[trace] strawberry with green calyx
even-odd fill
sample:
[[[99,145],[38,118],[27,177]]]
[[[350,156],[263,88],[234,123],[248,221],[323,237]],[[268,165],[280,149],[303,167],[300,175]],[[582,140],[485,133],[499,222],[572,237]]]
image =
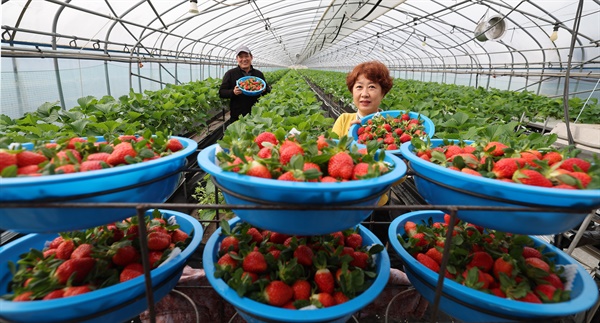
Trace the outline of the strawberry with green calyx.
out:
[[[302,182],[307,181],[316,181],[322,177],[322,173],[318,165],[309,162],[305,162],[304,157],[300,154],[292,156],[289,162],[284,168],[285,172],[278,178],[279,180],[294,181]]]
[[[303,266],[299,264],[297,258],[293,258],[285,263],[281,261],[277,261],[277,274],[276,278],[290,285],[300,278],[305,277],[306,272]]]
[[[261,252],[257,251],[252,251],[245,255],[242,261],[242,266],[245,271],[260,274],[267,270],[267,263],[264,256]]]
[[[131,263],[137,262],[139,259],[139,253],[130,240],[124,240],[113,244],[107,252],[107,256],[110,257],[113,263],[118,266],[125,266]]]
[[[543,187],[552,187],[553,185],[551,181],[538,171],[530,169],[521,169],[516,171],[513,175],[513,181],[523,184],[528,185]]]
[[[55,271],[54,276],[60,284],[67,284],[67,281],[71,280],[75,283],[82,282],[85,278],[92,270],[97,261],[93,258],[78,258],[76,259],[69,259],[60,264]]]
[[[125,266],[125,267],[121,272],[119,278],[119,282],[124,282],[135,278],[144,274],[144,270],[142,264],[138,263],[132,263]]]
[[[327,267],[327,260],[325,254],[322,252],[318,252],[314,260],[314,264],[317,270],[316,271],[313,278],[316,284],[318,291],[328,293],[330,294],[333,293],[335,285],[334,284],[334,279],[333,275]]]
[[[318,293],[311,295],[310,300],[312,305],[313,305],[319,308],[325,308],[330,307],[336,305],[335,299],[333,298],[332,294],[324,292],[320,292],[322,293]]]
[[[281,307],[290,301],[293,297],[293,291],[291,287],[285,283],[281,281],[277,280],[273,280],[267,284],[263,291],[262,296],[266,302],[270,305]]]
[[[278,141],[275,135],[276,134],[271,133],[271,132],[266,131],[257,135],[254,141],[258,146],[260,148],[266,147],[262,144],[266,142],[271,144],[272,146],[276,146],[278,143]]]

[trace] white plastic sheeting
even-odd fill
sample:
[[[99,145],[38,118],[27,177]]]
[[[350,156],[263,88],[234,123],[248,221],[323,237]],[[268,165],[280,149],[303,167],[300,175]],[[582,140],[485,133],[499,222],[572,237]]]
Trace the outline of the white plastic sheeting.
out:
[[[572,32],[578,17],[581,25],[575,36],[573,68],[597,68],[600,54],[600,3],[596,0],[584,0],[581,14],[576,13],[580,1],[572,0],[469,1],[379,0],[282,1],[264,0],[198,0],[199,14],[189,14],[190,2],[186,0],[143,0],[137,1],[115,0],[2,0],[2,55],[35,55],[35,51],[25,53],[17,50],[36,44],[40,51],[52,56],[50,48],[75,50],[90,55],[137,56],[147,59],[168,57],[186,60],[233,60],[233,48],[242,43],[251,47],[257,62],[278,66],[303,65],[311,67],[330,67],[351,66],[361,61],[377,59],[397,68],[434,70],[465,69],[471,72],[478,69],[504,71],[517,69],[532,73],[549,73],[566,68]],[[476,38],[475,30],[480,23],[485,33]],[[549,39],[556,26],[558,38],[554,42]]]

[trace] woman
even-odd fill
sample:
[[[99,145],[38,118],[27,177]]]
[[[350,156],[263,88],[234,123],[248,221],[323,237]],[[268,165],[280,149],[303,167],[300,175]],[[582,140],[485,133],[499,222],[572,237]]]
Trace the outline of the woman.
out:
[[[343,113],[335,121],[332,131],[337,134],[340,138],[347,135],[352,124],[359,124],[361,118],[381,110],[379,106],[382,100],[392,87],[393,81],[388,69],[383,63],[376,61],[371,61],[357,65],[347,76],[346,81],[348,88],[352,94],[353,102],[357,109],[357,113]],[[372,231],[385,245],[388,240],[387,226],[383,225],[375,225]],[[377,222],[387,222],[391,220],[388,211],[382,210],[373,212],[372,219]],[[378,206],[384,205],[388,203],[388,194],[386,193],[380,199]]]
[[[361,118],[373,113],[380,111],[379,106],[382,100],[392,87],[393,81],[388,69],[383,63],[376,61],[370,61],[358,65],[347,75],[346,82],[349,90],[352,94],[353,102],[357,109],[357,113],[344,113],[339,116],[334,124],[332,131],[336,133],[340,137],[347,135],[352,124],[359,123]]]

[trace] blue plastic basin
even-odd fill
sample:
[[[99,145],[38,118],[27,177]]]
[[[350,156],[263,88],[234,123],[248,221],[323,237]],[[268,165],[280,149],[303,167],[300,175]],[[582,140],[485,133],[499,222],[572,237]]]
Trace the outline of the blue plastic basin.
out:
[[[390,262],[388,252],[384,250],[376,256],[376,268],[377,276],[370,287],[361,294],[345,303],[327,308],[312,310],[291,310],[272,306],[255,301],[245,297],[238,296],[237,292],[229,287],[222,279],[214,277],[215,269],[215,264],[218,260],[218,248],[222,239],[220,227],[211,236],[207,242],[203,254],[203,265],[207,278],[214,289],[227,301],[234,306],[240,315],[249,323],[276,322],[310,322],[345,323],[353,314],[369,304],[382,292],[386,285],[390,274]],[[363,245],[382,244],[376,236],[363,226],[359,224],[359,232],[363,238]],[[231,228],[242,219],[237,217],[229,221]]]
[[[198,155],[198,162],[201,168],[211,175],[218,185],[224,189],[223,194],[227,203],[233,205],[277,205],[283,208],[287,205],[296,205],[307,209],[281,210],[234,209],[235,214],[250,224],[266,229],[282,233],[302,235],[311,234],[325,234],[355,226],[368,217],[372,210],[337,210],[333,209],[323,210],[309,209],[315,206],[376,206],[381,196],[395,182],[404,176],[406,172],[406,164],[399,158],[388,153],[384,160],[394,166],[393,170],[377,178],[336,183],[299,182],[281,181],[273,179],[267,179],[238,174],[234,172],[222,170],[215,162],[215,154],[217,143],[204,149]]]
[[[419,119],[423,120],[423,125],[425,129],[427,136],[431,138],[435,133],[435,125],[431,119],[423,115],[416,112],[408,112],[404,110],[392,110],[388,111],[383,111],[368,115],[361,119],[361,124],[354,124],[349,128],[348,136],[352,137],[356,142],[358,139],[358,130],[362,125],[366,124],[368,120],[372,119],[375,115],[380,115],[384,117],[390,116],[393,117],[397,117],[403,114],[408,113],[411,119]],[[394,154],[400,156],[401,154],[400,148],[395,150],[387,150],[386,153]]]
[[[131,280],[81,295],[70,297],[45,301],[13,302],[0,299],[0,319],[14,322],[25,322],[29,323],[74,321],[90,323],[123,322],[136,316],[148,308],[144,276],[140,276]],[[202,241],[203,229],[199,222],[191,216],[179,212],[167,210],[160,210],[166,218],[174,215],[181,229],[192,236],[190,244],[177,256],[162,266],[151,270],[151,276],[155,302],[157,302],[175,287],[183,271],[186,261],[196,250]],[[31,247],[42,251],[45,241],[51,241],[58,235],[54,234],[30,234],[12,242],[0,248],[0,294],[5,294],[12,277],[7,264],[8,261],[16,262],[21,254],[28,252]],[[111,212],[107,208],[104,212]],[[152,214],[152,209],[147,214]]]
[[[262,79],[260,77],[252,76],[244,76],[236,81],[236,84],[240,89],[244,95],[249,96],[258,96],[263,92],[265,87],[266,87],[266,82]],[[254,78],[262,83],[262,87],[261,90],[253,91],[248,91],[242,88],[240,85],[241,82],[251,78]]]
[[[135,203],[162,203],[175,191],[186,163],[186,157],[192,154],[197,148],[197,143],[193,140],[175,136],[185,148],[168,156],[146,162],[94,171],[34,177],[0,178],[0,203],[37,203],[42,201],[55,202],[57,198],[63,203],[105,203],[112,202]],[[82,229],[120,220],[136,214],[135,208],[104,208],[100,207],[86,208],[51,208],[10,208],[2,206],[0,210],[0,228],[25,233],[57,232]],[[83,194],[90,194],[86,197],[74,198]],[[133,185],[141,185],[137,187],[129,187]],[[106,194],[110,190],[114,191]]]
[[[462,220],[488,228],[508,232],[524,234],[553,234],[567,231],[581,223],[591,210],[600,207],[600,190],[570,190],[547,188],[508,182],[465,174],[424,160],[416,156],[412,144],[408,142],[401,146],[402,154],[416,174],[414,178],[418,192],[428,203],[436,205],[497,206],[511,207],[566,208],[589,209],[589,211],[584,210],[580,213],[568,213],[554,210],[548,212],[469,210],[459,210],[458,215]],[[436,147],[443,144],[443,139],[431,139],[432,146]]]
[[[557,265],[577,265],[577,274],[573,282],[570,300],[566,302],[547,304],[535,304],[502,298],[469,288],[449,279],[445,279],[439,306],[441,310],[457,319],[468,322],[549,321],[553,318],[562,317],[586,311],[594,305],[598,297],[598,289],[593,279],[579,263],[568,255],[552,245],[532,236],[536,246],[545,245],[545,252],[551,252],[556,254],[554,260]],[[398,234],[404,235],[404,224],[409,221],[419,224],[431,217],[436,221],[443,222],[444,211],[417,211],[405,214],[397,218],[391,223],[388,233],[390,242],[393,248],[403,260],[406,274],[419,293],[433,304],[439,275],[420,263],[404,249],[398,240]]]

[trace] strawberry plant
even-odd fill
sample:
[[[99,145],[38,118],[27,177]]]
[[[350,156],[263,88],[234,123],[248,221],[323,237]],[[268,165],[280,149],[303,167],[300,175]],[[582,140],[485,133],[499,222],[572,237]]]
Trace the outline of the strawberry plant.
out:
[[[42,249],[33,249],[22,255],[16,263],[9,260],[8,264],[12,277],[7,295],[2,295],[2,299],[16,301],[35,301],[74,296],[114,285],[134,278],[143,274],[140,254],[140,241],[137,237],[137,216],[122,221],[80,231],[64,232]],[[190,235],[179,229],[179,225],[168,223],[159,210],[154,210],[151,216],[146,216],[145,222],[148,232],[148,242],[151,250],[149,260],[153,269],[164,262],[175,248],[185,249],[191,240]],[[159,245],[156,241],[158,234],[163,241]]]
[[[216,254],[215,277],[221,278],[242,297],[247,297],[256,301],[274,306],[296,309],[311,305],[321,308],[338,305],[356,297],[366,290],[377,275],[374,256],[384,250],[382,245],[356,245],[356,234],[360,235],[360,231],[353,229],[317,236],[291,236],[254,227],[247,223],[239,222],[231,229],[227,221],[221,221],[224,237],[218,250],[213,250]],[[223,248],[226,239],[233,239],[238,242],[235,249],[231,247]],[[250,232],[255,232],[259,237],[255,237]],[[353,243],[347,244],[346,239]]]

